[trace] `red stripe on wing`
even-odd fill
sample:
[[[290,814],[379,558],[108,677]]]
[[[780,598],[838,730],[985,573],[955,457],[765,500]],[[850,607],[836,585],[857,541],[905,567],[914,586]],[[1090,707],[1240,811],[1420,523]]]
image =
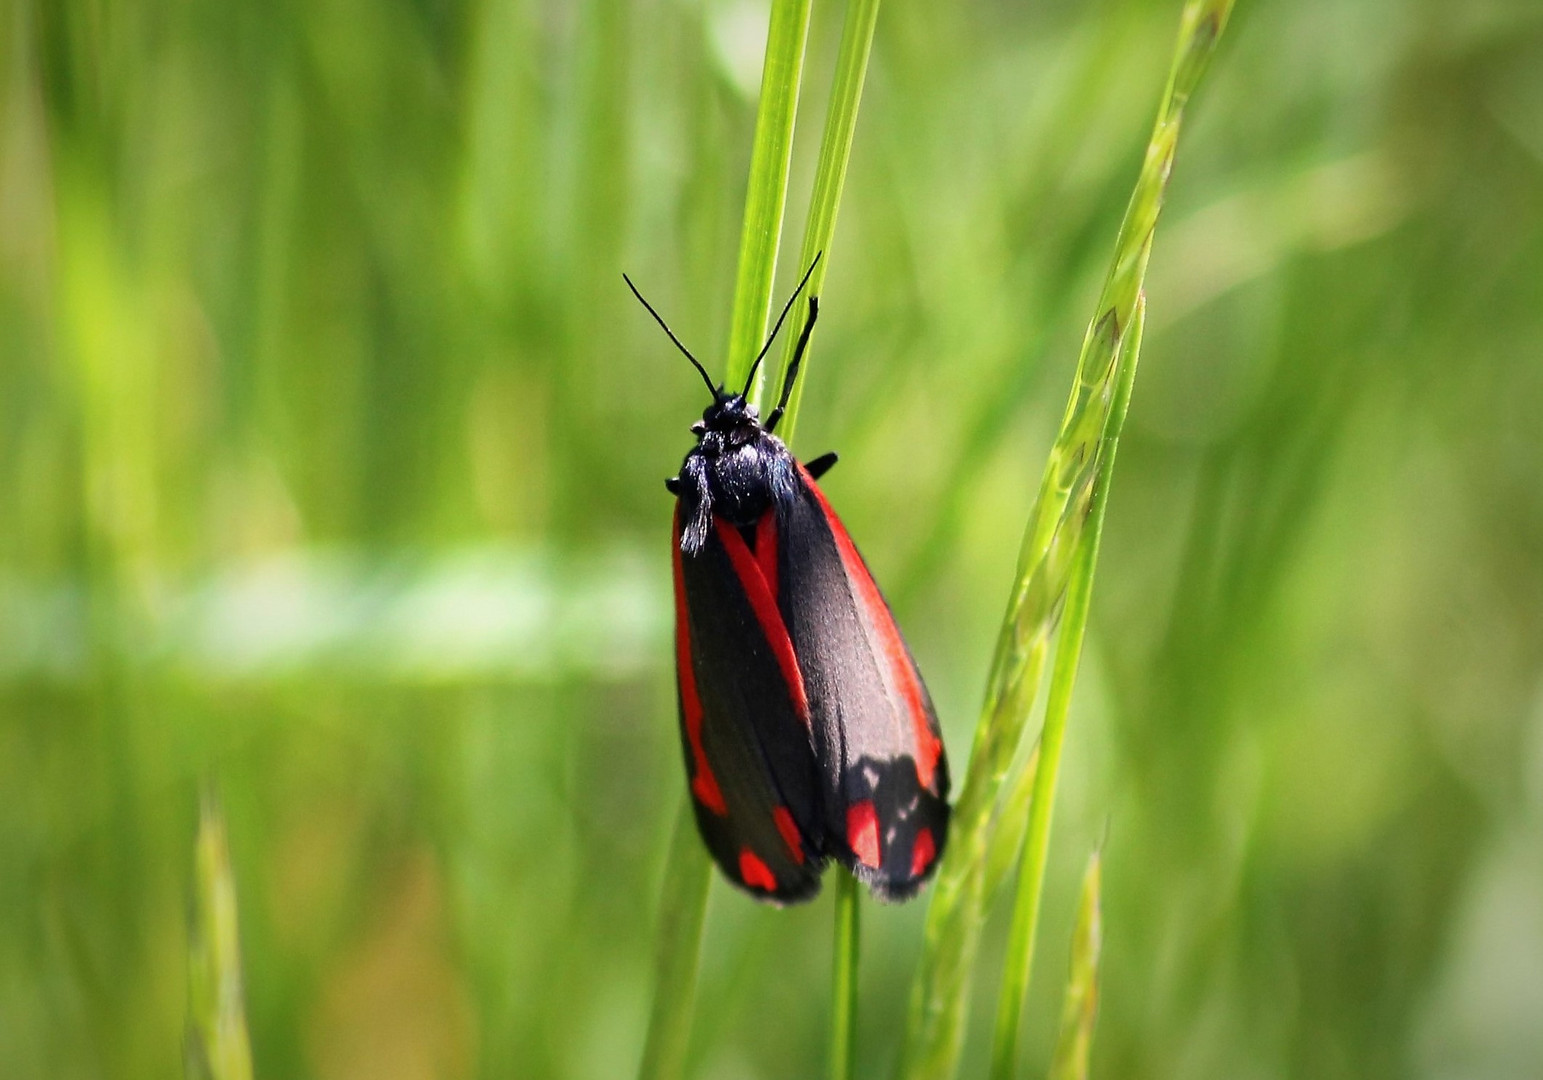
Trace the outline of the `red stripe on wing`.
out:
[[[858,600],[879,636],[879,644],[891,677],[891,683],[900,693],[909,712],[916,744],[915,758],[918,780],[924,789],[935,792],[936,767],[942,750],[941,741],[931,728],[923,690],[900,633],[880,592],[841,522],[806,469],[800,464],[800,474],[818,502],[835,541],[848,579],[854,585]]]
[[[690,786],[695,797],[706,807],[719,816],[727,816],[727,806],[716,778],[707,759],[702,740],[703,709],[697,689],[691,652],[690,633],[681,561],[679,508],[676,509],[673,533],[673,569],[676,616],[676,659],[684,726],[693,764]]]
[[[778,804],[773,809],[772,814],[777,828],[795,861],[801,865],[805,862],[802,840],[799,830],[788,808]]]
[[[714,527],[778,664],[796,712],[805,723],[809,723],[809,711],[803,679],[787,629],[757,555],[751,553],[738,531],[715,517]],[[775,540],[768,544],[758,538],[758,546],[771,551],[775,568]],[[763,521],[772,516],[769,511]]]
[[[755,557],[767,586],[770,595],[774,598],[779,594],[777,526],[775,512],[767,511],[757,523],[755,534]]]

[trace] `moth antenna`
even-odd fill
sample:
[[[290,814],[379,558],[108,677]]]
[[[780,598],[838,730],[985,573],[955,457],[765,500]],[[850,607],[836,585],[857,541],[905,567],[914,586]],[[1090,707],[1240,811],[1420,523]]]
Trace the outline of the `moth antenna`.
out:
[[[817,253],[797,287],[789,298],[777,320],[765,344],[753,363],[741,394],[742,397],[748,393],[760,363],[766,354],[795,302],[807,283],[823,254],[823,251]]]
[[[818,296],[811,296],[809,302],[809,314],[795,348],[793,356],[785,375],[779,402],[766,421],[765,425],[767,432],[773,432],[784,413],[797,377],[818,313]]]
[[[719,399],[720,393],[702,364],[697,360],[672,331],[664,320],[642,295],[627,275],[623,273],[624,280],[633,294],[661,327],[675,345],[693,365],[702,377],[715,401]]]

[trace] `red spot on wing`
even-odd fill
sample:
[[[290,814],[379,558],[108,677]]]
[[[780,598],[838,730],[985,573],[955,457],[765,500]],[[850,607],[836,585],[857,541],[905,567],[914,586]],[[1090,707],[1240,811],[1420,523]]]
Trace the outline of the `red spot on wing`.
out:
[[[748,886],[774,892],[777,888],[776,878],[767,865],[748,848],[741,848],[739,856],[739,865],[740,877]]]
[[[852,804],[847,811],[847,835],[848,845],[861,863],[872,868],[878,868],[880,864],[880,841],[877,817],[874,805],[870,799]]]
[[[714,517],[715,529],[729,556],[731,563],[777,662],[796,712],[805,723],[809,723],[809,710],[802,676],[788,631],[757,556],[751,552],[736,529]],[[775,568],[775,540],[764,548],[771,550]]]
[[[677,507],[673,535],[673,567],[676,614],[676,661],[683,716],[683,723],[692,760],[690,787],[693,794],[704,806],[720,816],[727,816],[726,802],[706,756],[702,741],[703,709],[696,686],[690,640],[690,632],[681,561],[679,511]]]
[[[936,845],[930,828],[923,827],[918,832],[913,842],[910,876],[916,878],[923,875],[936,856]]]
[[[772,812],[775,824],[790,852],[798,864],[803,864],[805,860],[801,836],[789,810],[785,806],[776,805]]]
[[[890,683],[899,693],[911,720],[916,746],[915,760],[918,779],[922,787],[935,793],[936,766],[942,751],[940,739],[932,730],[920,681],[910,659],[899,630],[882,596],[844,527],[807,470],[799,464],[801,475],[818,502],[835,541],[848,579],[854,587],[856,595],[879,639],[878,644],[890,675]]]

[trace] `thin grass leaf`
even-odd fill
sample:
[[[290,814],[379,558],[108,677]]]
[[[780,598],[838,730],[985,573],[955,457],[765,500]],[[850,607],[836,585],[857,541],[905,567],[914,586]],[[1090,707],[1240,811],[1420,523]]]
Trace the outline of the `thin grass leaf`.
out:
[[[655,991],[648,1032],[639,1073],[640,1080],[667,1080],[681,1076],[689,1043],[702,931],[710,883],[710,866],[696,829],[694,813],[688,797],[681,801],[672,837],[660,899],[659,920],[655,945]]]
[[[734,390],[742,387],[765,338],[785,206],[792,142],[812,0],[773,0],[752,152],[727,355],[726,386]],[[763,364],[751,389],[752,400],[759,401],[766,374]]]
[[[819,255],[807,286],[808,296],[820,296],[833,247],[834,233],[879,7],[879,0],[849,0],[809,207],[799,267],[811,266]],[[832,1016],[827,1074],[834,1080],[848,1080],[855,1072],[856,1047],[857,975],[860,953],[860,893],[855,879],[844,871],[837,871],[833,941]],[[805,351],[803,377],[795,385],[780,427],[781,437],[791,445],[796,426],[813,344],[812,337]],[[780,376],[773,386],[779,389],[792,359],[798,335],[788,334]]]
[[[1099,989],[1099,967],[1102,943],[1101,887],[1101,851],[1095,850],[1090,856],[1084,874],[1072,939],[1070,971],[1064,997],[1059,1035],[1048,1076],[1050,1080],[1087,1080],[1091,1045],[1097,1013]]]
[[[818,254],[825,253],[806,287],[809,296],[821,296],[834,242],[834,235],[879,8],[881,0],[848,0],[835,75],[823,133],[799,264],[800,269],[811,265]],[[781,437],[791,446],[815,337],[811,337],[804,359],[805,373],[795,385],[780,428]],[[780,370],[785,373],[793,355],[797,336],[789,333]]]
[[[988,908],[1001,887],[1019,864],[1030,817],[1030,809],[1040,756],[1040,748],[1037,741],[1028,758],[1008,784],[990,828],[990,836],[982,899]]]
[[[748,185],[724,386],[741,387],[763,342],[786,199],[788,170],[811,0],[773,0]],[[667,861],[656,938],[655,994],[639,1074],[640,1080],[674,1080],[681,1075],[689,1042],[702,931],[712,871],[696,831],[690,795],[683,793]],[[758,401],[765,367],[752,396]]]
[[[190,940],[188,1013],[185,1050],[187,1075],[202,1080],[252,1080],[250,1044],[245,1016],[235,882],[231,869],[223,813],[215,796],[206,793],[202,800],[194,854],[195,867]]]
[[[860,942],[858,881],[848,872],[839,868],[835,875],[835,927],[833,945],[832,1022],[827,1073],[831,1080],[849,1080],[855,1073],[855,1033],[857,1006],[857,976]]]
[[[1016,1073],[1017,1037],[1030,978],[1057,782],[1067,720],[1088,617],[1095,568],[1119,434],[1128,408],[1144,325],[1145,301],[1139,293],[1131,326],[1123,341],[1118,362],[1119,374],[1108,423],[1098,451],[1098,468],[1086,534],[1067,594],[1040,742],[1041,756],[1034,783],[1013,916],[993,1038],[991,1080],[1010,1080]]]
[[[952,1077],[961,1047],[968,1002],[968,981],[979,939],[983,879],[988,856],[992,808],[1021,739],[1074,566],[1082,553],[1084,531],[1092,510],[1100,449],[1113,419],[1124,333],[1135,317],[1155,226],[1172,163],[1183,109],[1204,70],[1230,13],[1232,0],[1191,0],[1183,10],[1175,58],[1140,174],[1116,244],[1114,258],[1080,354],[1073,390],[1025,532],[1015,582],[994,656],[985,701],[952,830],[929,907],[924,952],[913,989],[904,1059],[905,1075],[913,1079]],[[1059,751],[1045,740],[1035,794],[1053,785]]]

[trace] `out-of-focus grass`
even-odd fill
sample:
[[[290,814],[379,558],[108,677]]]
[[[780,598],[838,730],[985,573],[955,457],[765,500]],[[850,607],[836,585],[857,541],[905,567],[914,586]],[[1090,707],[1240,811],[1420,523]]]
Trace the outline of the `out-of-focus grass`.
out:
[[[1020,748],[1053,640],[1055,653],[1042,728],[1034,743],[1032,793],[1027,806],[1023,853],[994,1031],[991,1076],[1007,1080],[1018,1073],[1017,1039],[1035,946],[1052,819],[1071,697],[1079,665],[1115,455],[1128,408],[1144,330],[1144,284],[1156,226],[1169,183],[1184,111],[1214,53],[1231,11],[1231,0],[1190,0],[1183,9],[1167,81],[1099,299],[1083,339],[1067,404],[1031,510],[987,680],[986,695],[927,918],[925,945],[912,996],[906,1044],[906,1076],[947,1078],[957,1069],[993,858],[990,829],[1003,818],[1002,792]],[[1020,792],[1009,787],[1005,802],[1018,803]]]
[[[195,844],[189,952],[188,1025],[185,1048],[188,1076],[200,1080],[252,1080],[250,1041],[246,1024],[241,970],[238,907],[222,809],[213,793],[204,794]]]
[[[633,269],[690,345],[726,340],[765,9],[728,4],[391,3],[95,5],[27,1],[6,8],[0,108],[0,1076],[166,1076],[179,1070],[186,1001],[186,902],[201,774],[219,777],[240,897],[249,1024],[257,1076],[612,1076],[636,1063],[646,1026],[658,881],[681,783],[668,657],[667,493],[702,387],[633,309],[616,273]],[[1538,1072],[1537,911],[1543,515],[1538,280],[1543,279],[1543,13],[1527,0],[1458,6],[1411,0],[1254,0],[1240,7],[1190,123],[1148,286],[1152,316],[1110,513],[1062,777],[1041,941],[1069,941],[1079,861],[1110,821],[1095,1075],[1512,1076]],[[886,5],[879,21],[798,440],[843,454],[826,487],[892,598],[943,714],[950,751],[962,755],[1026,508],[1023,463],[1042,461],[1134,169],[1177,5],[1118,0],[1098,5]],[[709,904],[689,1072],[812,1076],[825,1060],[830,908],[770,913],[716,889]],[[921,905],[864,911],[860,1074],[887,1074],[920,931]],[[1043,978],[1025,1007],[1024,1057],[1049,1060],[1060,988]],[[831,71],[842,13],[814,7],[809,69]],[[968,1031],[963,1071],[981,1073],[989,1031]],[[814,144],[794,156],[790,191],[808,191]],[[804,84],[805,131],[825,106],[818,79]],[[981,955],[1000,955],[1006,925],[992,922]]]
[[[1071,942],[1071,959],[1054,1054],[1047,1074],[1050,1080],[1084,1080],[1088,1077],[1093,1033],[1097,1015],[1099,965],[1102,947],[1102,918],[1100,901],[1102,870],[1100,853],[1096,851],[1089,857],[1084,871]]]

